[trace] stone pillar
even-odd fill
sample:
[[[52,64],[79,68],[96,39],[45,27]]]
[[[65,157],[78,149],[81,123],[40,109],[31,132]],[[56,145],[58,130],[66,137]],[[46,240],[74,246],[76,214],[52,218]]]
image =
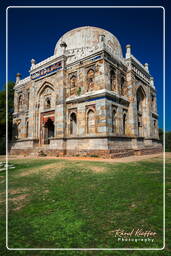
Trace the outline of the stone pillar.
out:
[[[19,81],[21,80],[21,75],[22,74],[18,73],[16,75],[16,84],[20,82]]]
[[[146,91],[146,98],[145,96],[142,112],[142,117],[143,121],[142,119],[143,127],[143,134],[142,134],[145,138],[149,136],[149,132],[150,120],[150,108],[149,101],[150,99],[148,91]]]
[[[62,49],[62,54],[65,55],[67,46],[68,45],[64,42],[63,41],[60,45],[60,46]]]
[[[86,112],[84,103],[80,103],[77,107],[77,132],[78,136],[82,136],[86,134]]]
[[[14,94],[14,113],[18,112],[18,94],[15,89]]]
[[[132,136],[136,136],[138,132],[137,119],[137,107],[135,95],[133,95],[134,90],[133,89],[135,85],[134,84],[134,76],[133,76],[131,71],[127,73],[127,77],[128,95],[128,99],[130,103],[129,104],[128,112],[127,125],[127,135]]]
[[[147,88],[146,103],[146,115],[145,113],[146,117],[146,126],[145,135],[144,133],[145,137],[150,137],[151,135],[151,131],[152,127],[151,126],[152,122],[151,117],[151,99],[150,88]]]
[[[35,114],[36,116],[36,102],[37,102],[35,90],[34,86],[34,82],[32,82],[32,86],[30,88],[30,97],[31,101],[30,99],[29,110],[29,124],[30,128],[29,133],[29,137],[34,138],[35,138],[40,135],[38,134],[36,137],[36,128],[37,122]]]
[[[120,106],[118,106],[117,111],[117,122],[116,133],[119,135],[123,135],[123,108]]]
[[[131,57],[131,46],[132,45],[128,44],[126,46],[126,59]]]
[[[145,63],[144,66],[146,71],[149,73],[149,70],[148,63]]]
[[[107,135],[107,125],[106,120],[107,112],[106,99],[101,99],[100,101],[99,99],[96,103],[96,131],[98,135]]]
[[[64,58],[62,62],[62,66],[63,68],[61,71],[57,72],[56,77],[57,85],[58,83],[57,96],[56,103],[55,114],[56,124],[55,122],[56,131],[55,133],[57,138],[65,137],[66,135],[66,104],[65,100],[66,96],[66,78],[65,63],[66,59]]]
[[[35,67],[36,63],[37,62],[33,59],[31,59],[31,69],[33,69]]]
[[[107,89],[110,90],[110,66],[105,60],[104,62],[104,66],[102,67],[103,77],[103,81],[101,81],[101,83],[103,87],[103,89]]]

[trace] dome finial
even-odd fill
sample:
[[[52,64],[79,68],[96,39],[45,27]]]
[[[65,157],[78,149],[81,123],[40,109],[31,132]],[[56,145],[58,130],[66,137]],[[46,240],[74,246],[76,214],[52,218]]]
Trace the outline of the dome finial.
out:
[[[21,79],[21,75],[22,74],[18,73],[16,75],[16,85]]]
[[[145,63],[144,66],[146,71],[149,72],[149,68],[148,63]]]
[[[126,46],[126,59],[129,58],[130,58],[131,54],[131,46],[132,45],[128,44]]]
[[[65,52],[65,51],[67,47],[67,46],[66,42],[62,41],[60,44],[60,46],[62,49],[62,53],[64,56]]]
[[[35,59],[31,59],[31,69],[33,69],[36,63]]]

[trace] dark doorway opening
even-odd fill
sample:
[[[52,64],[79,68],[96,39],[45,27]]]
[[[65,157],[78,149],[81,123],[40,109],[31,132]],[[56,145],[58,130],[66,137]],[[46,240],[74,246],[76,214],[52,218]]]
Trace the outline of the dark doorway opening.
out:
[[[48,120],[46,122],[44,127],[45,127],[44,142],[44,144],[49,144],[50,142],[50,140],[53,136],[54,138],[54,123],[49,117]]]

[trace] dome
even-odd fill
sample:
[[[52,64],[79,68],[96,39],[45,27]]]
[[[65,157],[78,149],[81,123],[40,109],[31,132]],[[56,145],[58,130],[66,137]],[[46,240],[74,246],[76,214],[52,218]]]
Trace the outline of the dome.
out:
[[[67,46],[66,50],[70,50],[80,48],[92,48],[96,46],[100,41],[100,35],[105,35],[104,40],[105,44],[109,47],[113,54],[115,56],[121,59],[123,58],[122,51],[120,44],[116,37],[111,33],[101,28],[89,26],[83,26],[85,27],[80,27],[69,31],[62,36],[58,41],[55,48],[54,52],[55,53],[53,54],[58,56],[62,55],[62,47],[59,45]]]

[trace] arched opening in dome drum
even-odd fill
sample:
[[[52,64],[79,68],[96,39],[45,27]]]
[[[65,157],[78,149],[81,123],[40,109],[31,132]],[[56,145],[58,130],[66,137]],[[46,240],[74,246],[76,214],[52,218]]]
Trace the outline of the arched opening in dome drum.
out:
[[[50,139],[54,137],[54,123],[49,117],[45,124],[44,129],[45,127],[44,134],[44,144],[48,144],[50,143]]]
[[[75,113],[72,113],[70,116],[70,135],[76,135],[77,133],[77,118]]]

